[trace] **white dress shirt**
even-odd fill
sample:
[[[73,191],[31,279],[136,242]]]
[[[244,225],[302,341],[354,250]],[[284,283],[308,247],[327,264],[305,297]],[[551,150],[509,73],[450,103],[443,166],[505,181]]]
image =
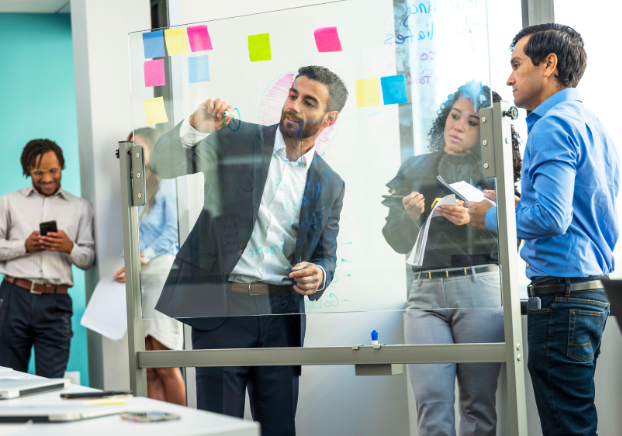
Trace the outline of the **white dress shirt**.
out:
[[[296,241],[299,218],[307,177],[307,173],[315,155],[315,146],[296,161],[288,161],[286,154],[286,146],[281,131],[277,127],[273,153],[256,221],[249,241],[242,256],[230,275],[230,281],[246,283],[254,283],[258,282],[276,285],[288,285],[293,282],[289,277],[291,267],[294,266]],[[192,147],[209,135],[199,132],[190,125],[189,118],[183,121],[180,130],[181,143],[185,147]],[[318,265],[324,273],[324,280],[318,291],[324,290],[326,274],[323,268]]]
[[[61,188],[52,196],[45,196],[41,194],[31,186],[0,196],[0,274],[26,279],[38,283],[73,286],[72,264],[84,270],[90,268],[94,261],[93,212],[90,203],[67,192]],[[27,254],[25,242],[32,232],[39,230],[39,223],[56,220],[58,230],[63,230],[73,243],[72,251],[68,253],[45,251]]]

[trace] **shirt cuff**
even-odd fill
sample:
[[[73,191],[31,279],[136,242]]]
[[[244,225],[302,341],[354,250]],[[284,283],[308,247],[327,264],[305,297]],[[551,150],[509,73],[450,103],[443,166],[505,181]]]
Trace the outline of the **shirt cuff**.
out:
[[[191,148],[195,146],[199,142],[207,137],[210,133],[202,133],[193,128],[189,121],[190,117],[185,118],[180,127],[179,131],[181,142],[184,148]]]
[[[325,290],[326,284],[326,272],[324,268],[320,265],[317,265],[318,267],[322,269],[324,278],[321,288],[319,288],[318,287],[317,292]]]
[[[154,258],[156,257],[156,254],[154,250],[150,247],[149,247],[144,250],[143,251],[143,255],[144,253],[143,259],[148,263]]]
[[[497,233],[497,207],[491,207],[487,212],[485,218],[485,226],[487,230]]]
[[[13,257],[25,256],[23,255],[27,254],[27,252],[25,244],[26,243],[26,239],[22,240],[11,241],[10,246],[12,253]]]

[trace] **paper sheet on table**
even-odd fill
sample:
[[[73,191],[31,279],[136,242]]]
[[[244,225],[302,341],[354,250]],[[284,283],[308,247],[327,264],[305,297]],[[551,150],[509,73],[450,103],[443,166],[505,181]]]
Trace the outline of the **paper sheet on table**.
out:
[[[123,337],[127,328],[126,301],[126,287],[124,283],[118,283],[111,277],[104,277],[99,282],[95,289],[81,320],[81,325],[113,340],[120,341]]]
[[[460,197],[466,201],[479,202],[483,200],[487,200],[494,205],[495,202],[485,197],[483,192],[474,186],[465,181],[462,181],[449,184],[445,182],[443,178],[440,175],[436,177],[441,183],[455,193]]]
[[[441,198],[434,206],[426,221],[425,226],[422,226],[419,232],[414,248],[408,256],[406,263],[415,266],[421,266],[423,262],[430,224],[432,219],[442,215],[436,211],[437,207],[441,205],[456,205],[456,196],[453,194]]]

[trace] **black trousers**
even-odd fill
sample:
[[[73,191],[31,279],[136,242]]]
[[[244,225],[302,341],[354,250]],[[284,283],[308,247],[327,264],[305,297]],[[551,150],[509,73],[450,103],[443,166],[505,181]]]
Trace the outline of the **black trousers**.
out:
[[[244,414],[245,392],[248,387],[251,411],[254,420],[260,423],[262,436],[292,436],[296,435],[295,420],[299,389],[299,379],[296,367],[288,366],[266,367],[200,367],[196,369],[198,409],[242,418]],[[257,316],[231,316],[219,327],[211,331],[205,331],[194,328],[192,332],[193,349],[247,348],[300,346],[300,317],[295,315],[259,315]]]
[[[70,344],[73,334],[71,324],[71,318],[73,313],[71,297],[67,294],[34,294],[3,279],[0,288],[0,366],[8,367],[18,371],[27,372],[33,344],[35,349],[35,366],[37,375],[48,378],[63,378],[69,357]]]

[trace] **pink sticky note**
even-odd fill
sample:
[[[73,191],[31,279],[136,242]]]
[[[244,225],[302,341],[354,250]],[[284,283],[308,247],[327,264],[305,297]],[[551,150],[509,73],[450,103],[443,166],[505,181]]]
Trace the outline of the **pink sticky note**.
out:
[[[207,28],[207,25],[199,25],[195,26],[191,26],[187,27],[188,38],[192,52],[211,50],[213,49],[212,45]]]
[[[314,30],[314,34],[317,47],[319,52],[333,52],[342,51],[340,40],[338,35],[336,27],[325,27]]]
[[[164,86],[165,84],[164,59],[158,59],[156,60],[149,60],[144,62],[144,75],[145,87]]]

